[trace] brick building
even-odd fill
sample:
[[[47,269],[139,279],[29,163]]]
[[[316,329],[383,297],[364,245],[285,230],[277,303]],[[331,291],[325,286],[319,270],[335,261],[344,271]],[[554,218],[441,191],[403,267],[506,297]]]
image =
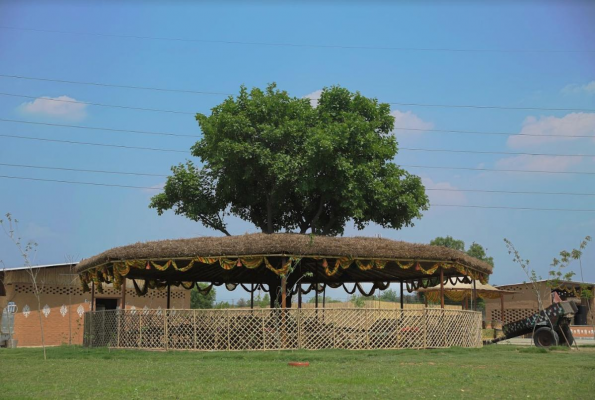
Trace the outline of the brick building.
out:
[[[53,264],[33,267],[33,273],[37,275],[38,285],[42,288],[41,301],[42,320],[46,345],[58,345],[66,343],[82,344],[84,312],[91,310],[92,306],[97,310],[121,308],[123,291],[114,289],[108,284],[102,293],[83,293],[78,276],[74,271],[74,264]],[[41,346],[41,339],[37,300],[33,290],[31,276],[27,268],[14,268],[0,271],[0,309],[2,317],[1,325],[6,331],[7,321],[7,305],[11,302],[16,303],[16,312],[10,320],[10,325],[14,326],[13,338],[18,340],[18,346]],[[166,290],[154,290],[143,296],[138,296],[132,283],[129,279],[126,283],[125,304],[126,309],[165,309],[167,301]],[[170,308],[183,309],[190,309],[190,291],[172,286],[170,298]]]

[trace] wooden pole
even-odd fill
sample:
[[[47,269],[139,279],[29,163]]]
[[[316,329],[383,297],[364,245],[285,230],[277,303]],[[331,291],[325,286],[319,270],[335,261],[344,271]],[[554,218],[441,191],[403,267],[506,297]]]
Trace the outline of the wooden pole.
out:
[[[477,296],[476,285],[476,281],[474,278],[473,283],[473,295],[472,302],[473,306],[472,307],[474,311],[477,311]]]
[[[169,281],[167,284],[167,302],[166,309],[170,309],[170,300],[171,290],[170,292],[171,287]]]
[[[315,286],[315,308],[318,309],[318,283],[316,283]]]
[[[286,291],[286,287],[287,279],[285,275],[283,275],[281,283],[282,299],[282,309],[285,309],[286,307],[286,295],[287,295]]]
[[[301,309],[302,307],[302,288],[300,283],[298,286],[298,308]]]
[[[401,279],[400,284],[400,308],[403,309],[404,307],[404,293],[403,286],[403,282]]]
[[[121,287],[121,309],[124,310],[126,309],[126,279],[124,276],[123,281]]]
[[[94,281],[92,281],[91,299],[91,311],[94,311],[95,309],[95,288]]]
[[[445,305],[444,302],[444,277],[443,270],[441,267],[440,272],[440,291],[441,303],[441,307],[443,310]]]
[[[504,295],[502,292],[500,296],[501,302],[501,318],[502,324],[505,324],[505,316],[504,299]]]
[[[254,285],[253,283],[251,284],[250,305],[251,309],[255,308],[254,307]]]
[[[323,308],[325,308],[325,304],[326,292],[326,284],[323,290]]]

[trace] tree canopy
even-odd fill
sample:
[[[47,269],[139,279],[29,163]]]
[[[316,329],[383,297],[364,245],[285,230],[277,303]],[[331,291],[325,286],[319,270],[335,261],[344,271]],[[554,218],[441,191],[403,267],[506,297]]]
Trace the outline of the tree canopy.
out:
[[[252,223],[263,232],[294,231],[330,235],[342,234],[347,221],[353,220],[359,230],[371,222],[396,230],[411,225],[429,205],[420,177],[410,174],[393,163],[398,145],[392,131],[394,122],[389,105],[337,86],[323,89],[317,106],[312,106],[309,99],[291,97],[271,84],[264,90],[256,88],[249,91],[242,85],[238,97],[230,97],[212,109],[211,115],[197,114],[196,118],[204,136],[192,147],[192,154],[202,162],[201,168],[191,161],[172,167],[173,174],[167,179],[163,192],[153,197],[150,206],[160,214],[169,209],[229,236],[225,216],[233,215]]]
[[[493,268],[494,264],[493,257],[487,256],[486,249],[478,243],[474,242],[472,244],[466,251],[464,241],[455,239],[450,236],[445,237],[437,237],[430,242],[431,245],[442,246],[454,249],[465,252],[470,256],[486,262],[490,264]]]
[[[215,302],[216,296],[216,292],[215,287],[211,288],[210,292],[206,294],[199,292],[195,286],[191,291],[190,306],[191,309],[209,309],[213,308]],[[200,288],[204,290],[208,285],[203,283],[199,284]]]
[[[451,237],[451,236],[448,236],[444,237],[437,237],[431,241],[430,242],[431,245],[441,246],[450,248],[454,249],[465,252],[465,245],[463,241],[461,240],[457,240]]]

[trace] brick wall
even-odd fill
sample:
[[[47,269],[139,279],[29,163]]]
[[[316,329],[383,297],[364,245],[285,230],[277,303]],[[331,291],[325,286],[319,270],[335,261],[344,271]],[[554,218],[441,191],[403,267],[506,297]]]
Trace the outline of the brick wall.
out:
[[[52,285],[45,285],[41,296],[42,320],[46,345],[58,345],[71,342],[75,344],[82,344],[83,336],[83,313],[91,310],[91,293],[83,293],[79,286]],[[14,328],[14,339],[18,340],[18,346],[41,346],[41,339],[37,300],[33,293],[31,285],[27,283],[14,283],[6,286],[7,291],[6,296],[0,297],[0,311],[4,308],[9,301],[14,301],[17,306]],[[128,281],[126,295],[126,309],[134,308],[139,309],[146,307],[150,309],[166,308],[167,296],[165,290],[150,290],[146,296],[138,297],[130,282]],[[190,308],[190,291],[171,287],[171,308],[184,309]],[[95,299],[108,298],[117,298],[120,305],[121,292],[108,286],[101,295],[96,293]]]

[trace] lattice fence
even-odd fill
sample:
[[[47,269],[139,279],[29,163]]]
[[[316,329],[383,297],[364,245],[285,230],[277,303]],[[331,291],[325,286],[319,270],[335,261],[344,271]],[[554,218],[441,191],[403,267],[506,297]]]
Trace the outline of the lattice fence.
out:
[[[84,345],[91,347],[104,347],[158,349],[225,350],[327,349],[331,348],[358,349],[442,348],[451,346],[468,347],[481,347],[481,314],[473,311],[437,309],[400,310],[359,308],[355,309],[306,309],[202,310],[117,310],[86,312],[85,317]]]

